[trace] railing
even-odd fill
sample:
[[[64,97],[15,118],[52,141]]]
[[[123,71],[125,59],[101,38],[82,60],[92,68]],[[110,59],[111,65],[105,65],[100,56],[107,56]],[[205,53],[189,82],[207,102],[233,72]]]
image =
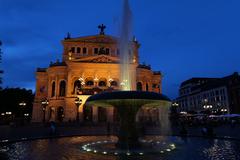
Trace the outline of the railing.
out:
[[[90,87],[86,88],[77,89],[76,93],[72,93],[74,94],[81,95],[92,95],[100,93],[104,91],[108,91],[110,92],[115,90],[115,91],[119,89],[115,87],[97,87],[89,89],[89,88]]]

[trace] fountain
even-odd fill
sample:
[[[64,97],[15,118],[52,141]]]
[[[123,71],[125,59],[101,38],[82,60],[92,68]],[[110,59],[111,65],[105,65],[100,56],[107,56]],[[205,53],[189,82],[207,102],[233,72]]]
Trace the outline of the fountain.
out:
[[[167,119],[167,112],[168,108],[171,103],[167,97],[161,94],[150,92],[130,91],[134,90],[133,85],[134,81],[131,76],[130,70],[131,66],[131,56],[128,51],[132,49],[129,44],[129,40],[131,36],[131,13],[128,0],[124,0],[124,7],[121,36],[119,43],[121,50],[121,86],[122,91],[118,91],[114,92],[97,94],[90,97],[87,101],[87,105],[93,106],[110,107],[115,107],[120,117],[120,131],[116,137],[96,136],[84,136],[60,138],[60,137],[53,139],[39,139],[39,136],[34,140],[32,139],[22,138],[19,142],[6,144],[9,140],[4,140],[0,141],[0,159],[71,159],[100,160],[139,159],[145,160],[149,159],[154,160],[164,159],[173,160],[178,160],[191,159],[200,160],[204,159],[208,160],[213,159],[240,159],[240,143],[239,141],[224,137],[216,139],[207,139],[200,137],[186,137],[182,138],[177,136],[148,136],[141,139],[137,128],[136,119],[136,115],[141,108],[157,108],[161,110],[160,116],[161,128],[167,129],[169,125]],[[169,153],[173,150],[175,151],[170,154]],[[80,145],[82,149],[78,149]]]
[[[121,63],[120,72],[120,78],[122,90],[132,90],[132,83],[133,83],[130,69],[131,61],[131,55],[128,53],[132,53],[132,49],[133,51],[131,44],[129,43],[132,36],[131,31],[132,33],[132,15],[129,4],[128,0],[124,0],[123,8],[123,12],[121,25],[119,45],[120,51],[120,65]]]
[[[95,106],[108,107],[115,107],[119,116],[120,120],[120,128],[118,136],[118,140],[117,147],[121,149],[135,149],[140,147],[138,131],[136,125],[136,117],[137,113],[141,107],[146,108],[163,107],[167,107],[171,104],[169,99],[165,96],[164,95],[152,92],[130,91],[118,91],[114,92],[110,92],[102,93],[89,97],[87,101],[87,105]]]
[[[139,141],[139,136],[136,124],[136,116],[140,108],[148,108],[169,107],[171,104],[170,99],[165,96],[161,94],[151,92],[131,91],[135,82],[133,81],[130,69],[132,64],[131,65],[131,61],[132,55],[128,53],[132,53],[132,48],[130,42],[131,33],[132,29],[132,16],[128,0],[124,0],[122,21],[120,39],[119,43],[120,49],[120,61],[121,69],[120,73],[121,83],[121,90],[123,91],[118,91],[106,93],[102,93],[89,97],[86,104],[92,106],[111,107],[115,107],[119,116],[120,120],[120,128],[119,132],[117,136],[118,137],[118,141],[116,146],[120,149],[126,150],[133,149],[141,148],[141,145]]]

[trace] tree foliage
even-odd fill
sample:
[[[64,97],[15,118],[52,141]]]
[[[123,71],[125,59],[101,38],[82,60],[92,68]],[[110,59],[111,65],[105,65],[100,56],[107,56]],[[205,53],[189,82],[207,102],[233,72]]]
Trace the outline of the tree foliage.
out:
[[[6,88],[2,90],[0,90],[0,112],[2,113],[7,112],[11,112],[17,117],[19,116],[20,112],[32,113],[32,109],[34,97],[34,95],[31,90],[29,90],[18,88]],[[22,102],[26,103],[26,106],[20,106],[19,103],[20,103]]]

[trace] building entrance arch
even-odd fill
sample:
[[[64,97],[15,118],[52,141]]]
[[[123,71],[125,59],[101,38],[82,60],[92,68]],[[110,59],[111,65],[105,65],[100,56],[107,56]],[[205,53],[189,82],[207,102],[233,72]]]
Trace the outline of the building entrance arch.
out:
[[[57,112],[57,121],[62,122],[64,118],[64,108],[62,107],[58,107]]]
[[[84,106],[83,109],[83,120],[86,122],[92,122],[92,117],[93,111],[92,107],[86,106]]]

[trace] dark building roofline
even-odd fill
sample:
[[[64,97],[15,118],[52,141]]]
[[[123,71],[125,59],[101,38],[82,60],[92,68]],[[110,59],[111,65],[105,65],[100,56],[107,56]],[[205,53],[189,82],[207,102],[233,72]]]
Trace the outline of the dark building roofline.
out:
[[[37,72],[46,72],[47,70],[47,68],[37,68]]]
[[[183,82],[182,82],[180,86],[182,87],[188,84],[195,83],[197,83],[199,81],[204,81],[202,80],[210,81],[215,80],[220,78],[212,78],[198,77],[194,77],[192,78],[187,80]]]
[[[76,41],[76,40],[89,38],[98,37],[110,37],[116,40],[120,39],[116,37],[111,35],[102,35],[96,34],[98,35],[94,35],[84,36],[77,37],[71,38],[73,37],[67,38],[66,38],[62,41],[69,42]]]
[[[153,74],[156,75],[161,75],[162,74],[161,71],[153,71]]]
[[[200,80],[206,80],[210,81],[208,80],[212,81],[213,79],[213,81],[218,80],[228,80],[232,78],[234,76],[238,77],[237,76],[239,75],[238,72],[234,72],[234,73],[228,76],[220,78],[215,78],[201,77],[194,77],[185,81],[181,83],[181,87],[188,84],[193,83],[195,83],[199,81]]]
[[[237,79],[237,80],[236,84],[237,82],[239,85],[240,81],[240,77],[238,73],[236,72],[234,72],[234,73],[228,76],[221,78],[212,78],[208,79],[209,81],[203,84],[193,87],[192,90],[193,93],[191,94],[185,95],[178,98],[186,97],[197,94],[201,92],[207,91],[210,90],[217,88],[224,87],[228,87],[233,84],[232,81],[236,79]],[[190,79],[187,81],[194,79],[194,78]],[[192,81],[188,82],[191,83],[191,82]],[[204,80],[206,79],[201,79]]]
[[[68,36],[61,41],[64,42],[71,42],[84,41],[84,39],[92,38],[97,37],[107,37],[111,38],[115,41],[117,42],[121,39],[120,38],[115,36],[104,34],[105,35],[98,34],[96,35],[82,36],[78,37],[74,37],[74,38],[70,36]],[[142,45],[137,41],[135,37],[133,37],[133,39],[128,42],[134,43],[136,44],[138,48]]]
[[[139,68],[151,70],[151,66],[150,65],[140,64],[136,67]]]
[[[58,62],[53,62],[55,63],[51,62],[49,66],[49,67],[62,66],[66,66],[66,63],[65,62],[61,62],[57,61]]]

